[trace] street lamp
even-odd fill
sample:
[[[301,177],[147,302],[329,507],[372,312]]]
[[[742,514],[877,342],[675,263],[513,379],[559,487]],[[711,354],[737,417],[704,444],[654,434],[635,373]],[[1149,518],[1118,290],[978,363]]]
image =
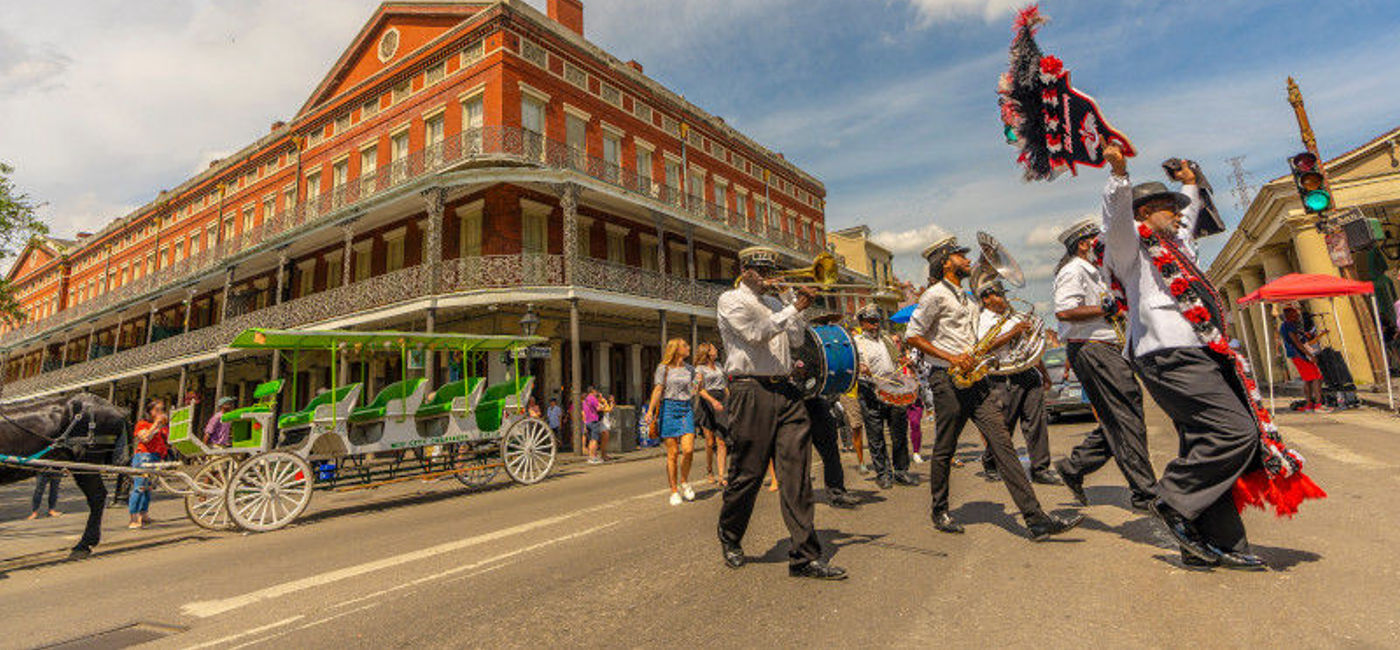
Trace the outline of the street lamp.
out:
[[[533,337],[539,326],[540,320],[534,309],[533,304],[527,304],[527,310],[519,321],[524,337]]]

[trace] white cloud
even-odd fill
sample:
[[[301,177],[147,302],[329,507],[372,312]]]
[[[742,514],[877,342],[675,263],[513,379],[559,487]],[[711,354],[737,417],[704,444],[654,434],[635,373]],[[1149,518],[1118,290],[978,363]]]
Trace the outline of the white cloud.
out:
[[[939,239],[950,234],[947,230],[936,224],[930,224],[925,226],[899,232],[887,231],[876,232],[871,235],[871,240],[898,255],[919,254],[927,247]]]
[[[9,33],[0,30],[0,96],[26,91],[41,91],[54,87],[63,72],[71,62],[70,58],[57,51],[52,45],[43,45],[33,46],[22,42]]]
[[[1026,0],[907,0],[917,11],[921,19],[920,26],[926,26],[940,21],[971,16],[980,17],[987,22],[991,22],[1026,4]]]

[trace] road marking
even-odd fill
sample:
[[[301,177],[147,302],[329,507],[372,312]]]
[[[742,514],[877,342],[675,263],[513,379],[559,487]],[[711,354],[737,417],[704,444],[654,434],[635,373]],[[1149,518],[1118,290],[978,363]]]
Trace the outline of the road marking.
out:
[[[297,615],[279,621],[202,643],[186,647],[186,650],[196,650],[229,642],[244,637],[256,634],[278,627],[293,623],[304,618],[304,615]]]
[[[564,522],[574,518],[624,504],[636,498],[646,498],[669,493],[669,489],[618,500],[476,536],[386,558],[283,583],[238,596],[223,599],[191,602],[181,606],[182,613],[199,618],[206,618],[244,607],[255,603],[358,576],[452,552]]]
[[[1297,443],[1311,451],[1315,451],[1335,461],[1372,469],[1386,468],[1392,465],[1355,452],[1339,444],[1297,428],[1291,427],[1281,427],[1285,442],[1292,443]]]

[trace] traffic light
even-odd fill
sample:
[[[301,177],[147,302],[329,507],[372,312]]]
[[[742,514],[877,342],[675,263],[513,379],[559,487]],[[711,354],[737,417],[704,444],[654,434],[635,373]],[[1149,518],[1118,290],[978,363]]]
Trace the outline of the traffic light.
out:
[[[1317,156],[1309,152],[1303,152],[1290,158],[1289,162],[1295,185],[1306,212],[1313,214],[1320,214],[1333,207],[1332,200],[1327,188]]]

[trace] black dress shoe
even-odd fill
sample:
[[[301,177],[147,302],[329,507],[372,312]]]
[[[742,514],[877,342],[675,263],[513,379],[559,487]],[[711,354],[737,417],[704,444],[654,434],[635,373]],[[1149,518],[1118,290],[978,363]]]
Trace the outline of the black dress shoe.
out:
[[[854,508],[860,504],[860,499],[848,493],[842,492],[837,493],[829,493],[828,501],[830,506],[838,508],[843,508],[847,509]]]
[[[1151,513],[1151,506],[1152,498],[1144,498],[1140,499],[1135,497],[1130,500],[1130,506],[1132,510],[1147,513]]]
[[[1160,499],[1156,499],[1151,505],[1151,510],[1164,525],[1181,547],[1182,551],[1188,553],[1208,562],[1218,562],[1221,555],[1206,543],[1190,520]]]
[[[1061,485],[1062,483],[1056,473],[1048,469],[1042,469],[1032,473],[1031,478],[1034,483],[1046,485]]]
[[[1219,561],[1209,561],[1201,559],[1190,553],[1182,550],[1180,556],[1181,564],[1186,568],[1194,570],[1203,570],[1213,568],[1219,566]]]
[[[917,478],[907,472],[896,472],[894,475],[894,480],[897,484],[905,486],[916,486],[920,484]]]
[[[894,483],[893,478],[889,475],[880,475],[876,481],[877,485],[883,490],[887,490],[892,488]]]
[[[1244,571],[1264,571],[1268,569],[1263,559],[1255,555],[1245,552],[1239,552],[1223,551],[1212,546],[1212,549],[1219,552],[1218,564],[1221,568]]]
[[[1078,503],[1083,506],[1088,506],[1088,499],[1083,487],[1083,476],[1067,470],[1066,465],[1062,460],[1055,463],[1055,469],[1064,484],[1070,491]]]
[[[845,569],[825,563],[819,560],[814,560],[801,565],[789,565],[789,576],[823,580],[843,580],[848,577]]]
[[[960,534],[965,532],[964,527],[951,517],[950,513],[942,512],[932,516],[932,523],[937,530],[947,533]]]
[[[1055,515],[1047,515],[1045,519],[1028,525],[1030,536],[1033,541],[1042,541],[1051,536],[1063,533],[1079,525],[1085,519],[1081,513],[1066,517]]]
[[[995,469],[984,469],[984,479],[989,482],[998,482],[1002,481],[999,471]]]
[[[742,549],[739,545],[729,544],[722,544],[723,559],[727,567],[734,569],[742,567],[746,563],[746,558]]]

